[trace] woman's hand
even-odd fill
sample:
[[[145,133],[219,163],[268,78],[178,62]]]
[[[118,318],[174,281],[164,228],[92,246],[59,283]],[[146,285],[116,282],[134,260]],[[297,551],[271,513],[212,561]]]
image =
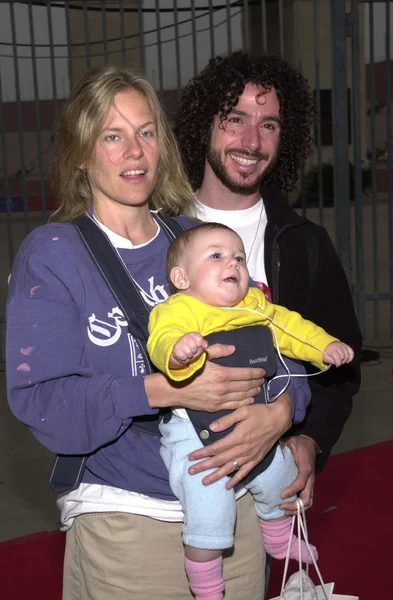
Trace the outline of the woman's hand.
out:
[[[189,460],[202,460],[189,469],[190,474],[198,473],[208,469],[215,469],[217,470],[203,478],[203,484],[208,485],[233,472],[235,459],[241,467],[226,485],[227,489],[231,489],[245,477],[266,455],[280,437],[287,431],[291,424],[291,400],[287,394],[282,394],[276,401],[270,404],[257,404],[240,408],[232,413],[213,422],[209,427],[214,431],[223,431],[236,424],[235,429],[224,438],[189,455]]]
[[[152,408],[159,408],[176,406],[185,408],[210,412],[216,412],[220,410],[234,410],[252,404],[255,396],[259,393],[264,381],[264,370],[260,368],[246,368],[224,367],[206,360],[204,367],[190,381],[179,383],[175,383],[158,373],[145,377],[145,389],[149,403]],[[232,355],[236,347],[229,345],[215,344],[207,348],[208,358],[216,358]]]

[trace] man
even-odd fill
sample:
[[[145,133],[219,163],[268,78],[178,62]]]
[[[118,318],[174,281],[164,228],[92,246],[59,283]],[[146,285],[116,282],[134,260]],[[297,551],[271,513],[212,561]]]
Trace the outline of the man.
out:
[[[189,82],[182,95],[175,127],[184,164],[195,193],[196,213],[201,220],[221,222],[235,229],[244,241],[251,276],[272,300],[300,313],[352,347],[356,357],[351,364],[309,379],[312,392],[312,401],[306,419],[288,433],[287,444],[293,453],[299,472],[295,482],[282,494],[283,499],[297,492],[307,508],[312,504],[315,471],[323,467],[341,433],[352,407],[352,399],[359,389],[360,381],[359,355],[362,341],[346,276],[328,235],[324,229],[297,215],[283,196],[282,190],[292,190],[312,151],[313,141],[310,134],[314,120],[314,105],[309,87],[303,76],[277,56],[250,56],[240,51],[228,56],[213,58],[203,72]],[[194,458],[205,458],[210,454],[209,447],[194,453]],[[294,514],[294,503],[285,503],[286,514]],[[222,467],[214,458],[209,461],[209,467]]]

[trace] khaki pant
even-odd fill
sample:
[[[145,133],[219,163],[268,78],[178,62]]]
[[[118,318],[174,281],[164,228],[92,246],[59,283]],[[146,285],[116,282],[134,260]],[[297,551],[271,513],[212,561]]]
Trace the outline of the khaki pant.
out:
[[[192,600],[184,568],[184,554],[181,536],[181,524],[158,521],[150,518],[123,513],[92,513],[77,517],[67,535],[64,572],[63,600]],[[265,560],[261,531],[255,512],[252,496],[248,493],[237,502],[237,519],[234,548],[224,553],[225,600],[263,600]]]

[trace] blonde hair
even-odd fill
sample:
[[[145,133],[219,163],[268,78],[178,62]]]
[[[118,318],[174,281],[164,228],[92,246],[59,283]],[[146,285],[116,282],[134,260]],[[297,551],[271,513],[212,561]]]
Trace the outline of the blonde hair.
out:
[[[88,165],[93,155],[96,143],[108,112],[117,93],[129,90],[136,90],[145,98],[156,121],[160,153],[156,185],[150,199],[150,208],[159,209],[165,214],[191,214],[192,191],[184,171],[176,141],[168,121],[160,104],[154,89],[147,80],[128,69],[111,66],[106,66],[92,69],[85,74],[72,90],[62,108],[57,128],[58,152],[53,164],[51,179],[51,184],[60,206],[52,216],[53,221],[71,221],[85,212],[91,204],[93,199],[87,170],[79,165]]]

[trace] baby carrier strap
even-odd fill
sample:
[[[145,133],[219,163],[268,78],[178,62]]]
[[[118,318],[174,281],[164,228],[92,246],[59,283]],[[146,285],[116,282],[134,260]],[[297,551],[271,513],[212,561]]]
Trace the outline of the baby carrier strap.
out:
[[[148,336],[148,322],[150,308],[146,303],[137,286],[118,253],[105,233],[90,215],[86,213],[74,220],[73,224],[76,228],[99,272],[115,298],[127,321],[129,333],[136,339],[143,354],[146,366],[150,373],[154,370],[149,360],[146,348]],[[64,493],[77,488],[81,482],[87,457],[83,455],[57,455],[50,479],[52,488],[56,494]],[[171,242],[186,228],[175,218],[152,213],[153,217],[162,228]],[[159,437],[158,425],[162,416],[162,411],[157,414],[133,419],[132,426],[140,431]]]

